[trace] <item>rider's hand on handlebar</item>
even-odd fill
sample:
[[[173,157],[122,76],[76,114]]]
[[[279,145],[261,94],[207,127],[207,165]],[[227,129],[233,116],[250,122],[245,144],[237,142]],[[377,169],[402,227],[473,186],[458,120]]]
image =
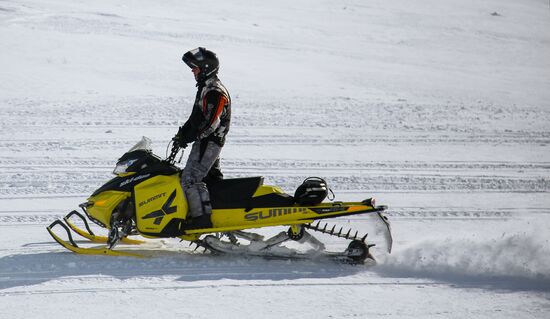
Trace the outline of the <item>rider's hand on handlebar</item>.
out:
[[[173,143],[173,147],[178,148],[186,149],[185,148],[187,147],[187,143],[182,143],[179,137],[177,135],[172,139]]]

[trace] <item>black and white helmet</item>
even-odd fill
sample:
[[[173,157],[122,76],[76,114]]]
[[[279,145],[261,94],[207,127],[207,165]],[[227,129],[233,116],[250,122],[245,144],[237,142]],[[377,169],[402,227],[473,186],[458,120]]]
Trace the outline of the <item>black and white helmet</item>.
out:
[[[203,81],[218,73],[219,67],[219,61],[215,53],[206,49],[203,47],[198,47],[187,52],[183,55],[182,60],[192,69],[197,67],[201,70],[197,78],[197,81]]]

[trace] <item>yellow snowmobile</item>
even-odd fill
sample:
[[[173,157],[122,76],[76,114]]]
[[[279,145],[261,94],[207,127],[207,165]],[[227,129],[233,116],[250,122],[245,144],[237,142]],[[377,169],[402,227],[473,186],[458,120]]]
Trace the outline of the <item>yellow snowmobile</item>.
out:
[[[172,146],[170,154],[165,161],[152,153],[149,140],[145,137],[118,160],[114,173],[116,176],[98,189],[80,207],[86,216],[96,224],[109,230],[108,236],[97,236],[92,230],[85,216],[77,211],[72,211],[61,220],[56,220],[47,227],[48,232],[62,246],[75,253],[143,257],[137,253],[113,249],[118,244],[140,245],[145,241],[128,238],[132,235],[140,235],[147,238],[162,238],[175,237],[194,243],[208,251],[219,254],[237,254],[281,258],[328,258],[349,263],[363,263],[367,259],[374,260],[368,249],[375,245],[366,243],[366,236],[353,231],[319,223],[324,219],[363,214],[371,217],[371,224],[377,232],[382,233],[382,242],[390,253],[392,242],[390,225],[383,213],[385,206],[375,206],[375,201],[371,198],[358,202],[322,202],[330,190],[322,178],[308,178],[297,190],[294,196],[284,193],[279,187],[264,185],[262,177],[223,179],[208,185],[212,206],[211,227],[206,228],[187,218],[188,206],[180,183],[181,169],[174,165],[179,149]],[[326,252],[324,244],[311,235],[310,230],[349,240],[349,245],[344,252]],[[261,235],[244,230],[287,225],[288,229],[266,240]],[[72,237],[71,230],[93,242],[107,244],[100,247],[85,248],[78,246]],[[282,245],[286,241],[296,241],[300,243],[309,243],[312,248],[307,252],[300,252]],[[64,240],[51,230],[56,226],[64,228],[68,240]],[[85,230],[73,222],[72,217],[80,218]]]

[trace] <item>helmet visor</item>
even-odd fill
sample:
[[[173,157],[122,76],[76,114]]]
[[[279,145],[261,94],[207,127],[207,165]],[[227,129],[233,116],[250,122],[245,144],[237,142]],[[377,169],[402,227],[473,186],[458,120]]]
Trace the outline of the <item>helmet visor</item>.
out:
[[[205,57],[203,53],[204,48],[200,47],[199,47],[186,52],[182,58],[183,61],[191,68],[199,67],[200,66],[200,62],[205,60]]]

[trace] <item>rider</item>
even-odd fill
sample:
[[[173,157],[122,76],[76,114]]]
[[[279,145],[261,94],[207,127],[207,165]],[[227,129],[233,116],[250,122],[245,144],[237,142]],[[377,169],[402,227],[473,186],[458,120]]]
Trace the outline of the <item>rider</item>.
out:
[[[191,114],[185,124],[179,128],[178,132],[173,139],[175,145],[184,148],[190,143],[194,143],[182,174],[181,184],[188,202],[191,219],[191,228],[207,228],[212,227],[210,216],[212,210],[209,193],[205,182],[223,178],[219,165],[219,156],[230,126],[231,108],[231,100],[228,92],[217,76],[219,68],[219,61],[215,53],[204,48],[200,47],[184,53],[182,59],[191,69],[197,82],[198,89]]]

